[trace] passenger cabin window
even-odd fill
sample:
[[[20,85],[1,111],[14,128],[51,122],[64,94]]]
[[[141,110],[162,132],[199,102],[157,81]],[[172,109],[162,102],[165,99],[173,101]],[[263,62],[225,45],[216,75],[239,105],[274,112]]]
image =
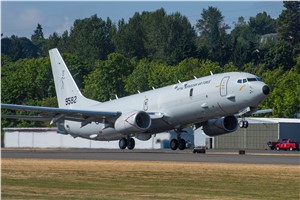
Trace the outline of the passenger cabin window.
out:
[[[189,96],[192,97],[193,95],[193,88],[191,88],[190,91]]]

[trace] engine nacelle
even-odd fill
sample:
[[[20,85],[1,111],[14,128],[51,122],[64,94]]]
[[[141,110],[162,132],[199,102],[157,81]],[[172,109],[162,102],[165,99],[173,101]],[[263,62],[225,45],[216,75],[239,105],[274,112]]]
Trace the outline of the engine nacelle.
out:
[[[148,133],[139,133],[135,135],[136,138],[142,141],[146,141],[150,139],[152,135]]]
[[[122,114],[115,122],[114,127],[115,125],[115,130],[123,134],[140,133],[147,131],[150,128],[151,124],[151,119],[149,115],[146,112],[142,111],[134,111],[124,114]]]
[[[238,121],[236,117],[232,116],[228,116],[224,117],[215,119],[211,119],[204,123],[203,128],[204,133],[207,135],[212,137],[232,132],[237,130],[238,126]]]

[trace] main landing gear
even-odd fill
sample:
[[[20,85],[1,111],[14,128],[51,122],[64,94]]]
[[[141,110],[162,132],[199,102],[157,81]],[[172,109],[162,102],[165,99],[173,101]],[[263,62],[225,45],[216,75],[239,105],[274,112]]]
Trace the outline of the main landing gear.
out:
[[[186,142],[185,140],[181,138],[181,131],[183,130],[176,130],[177,134],[177,139],[172,139],[170,142],[170,148],[173,150],[177,150],[177,148],[180,150],[184,150],[186,147]]]
[[[123,138],[119,140],[119,145],[120,149],[125,149],[126,147],[130,150],[134,149],[135,145],[135,140],[133,138],[129,138],[125,139],[127,138]]]
[[[241,120],[239,123],[239,127],[242,128],[248,128],[249,123],[247,123],[249,122],[245,120]]]

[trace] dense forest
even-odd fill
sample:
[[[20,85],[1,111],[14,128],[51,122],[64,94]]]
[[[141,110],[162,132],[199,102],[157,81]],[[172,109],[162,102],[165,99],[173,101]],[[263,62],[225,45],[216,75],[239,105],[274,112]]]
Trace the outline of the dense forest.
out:
[[[252,73],[262,77],[272,90],[266,101],[261,105],[261,109],[272,108],[273,112],[268,116],[277,117],[295,117],[295,113],[300,112],[300,2],[283,2],[284,9],[277,19],[273,19],[266,12],[260,13],[247,20],[240,16],[232,28],[224,22],[224,17],[217,7],[209,7],[199,12],[199,18],[195,26],[192,26],[188,19],[179,13],[167,14],[163,8],[152,12],[135,13],[127,22],[121,18],[116,25],[108,18],[103,20],[95,15],[88,18],[75,20],[71,29],[60,35],[55,32],[47,38],[44,37],[42,25],[38,24],[30,39],[13,35],[9,37],[1,37],[1,64],[2,68],[1,81],[2,86],[1,90],[3,103],[34,105],[53,107],[57,106],[55,91],[48,52],[52,48],[58,48],[76,81],[84,95],[95,100],[104,101],[114,98],[115,94],[121,97],[132,94],[175,83],[179,80],[183,81],[202,76],[209,75],[210,71],[217,73],[231,71],[243,71]],[[43,126],[48,124],[37,122],[2,120],[2,126]]]

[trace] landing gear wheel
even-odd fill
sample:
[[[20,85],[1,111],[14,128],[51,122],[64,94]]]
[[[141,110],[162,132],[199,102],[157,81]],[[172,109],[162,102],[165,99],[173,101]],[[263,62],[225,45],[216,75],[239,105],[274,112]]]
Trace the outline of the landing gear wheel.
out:
[[[127,140],[124,138],[123,138],[119,140],[119,148],[121,149],[125,149],[127,146]]]
[[[184,150],[186,147],[186,141],[183,139],[179,139],[178,144],[179,151],[180,150]]]
[[[243,120],[239,122],[239,127],[242,128],[248,128],[249,123],[247,122],[249,121],[245,121]]]
[[[243,121],[243,128],[248,128],[249,123],[247,122],[249,121]]]
[[[239,127],[242,128],[244,127],[244,121],[240,121],[239,123]]]
[[[134,149],[135,145],[135,140],[132,138],[128,138],[127,143],[127,148],[130,150]]]
[[[174,139],[172,139],[170,143],[170,147],[172,150],[176,150],[178,148],[179,144],[178,145],[178,140]]]

